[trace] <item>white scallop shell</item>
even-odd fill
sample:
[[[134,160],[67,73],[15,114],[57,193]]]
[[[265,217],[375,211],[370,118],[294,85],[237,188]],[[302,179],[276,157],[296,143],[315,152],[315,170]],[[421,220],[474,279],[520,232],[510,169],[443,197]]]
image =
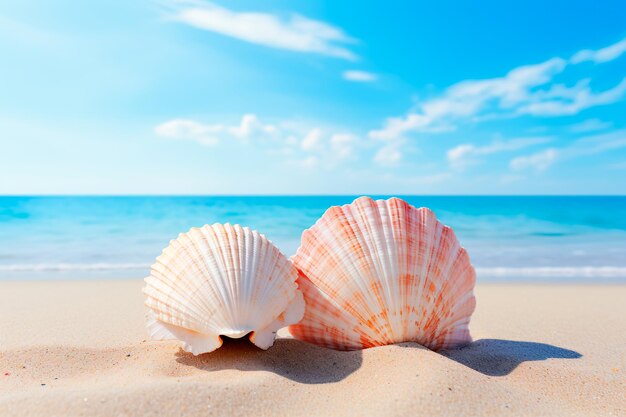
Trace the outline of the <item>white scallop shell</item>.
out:
[[[263,235],[246,227],[227,224],[215,224],[193,229],[186,233],[182,233],[165,248],[152,267],[150,276],[145,279],[146,285],[143,290],[147,298],[145,303],[149,310],[148,331],[154,340],[175,339],[183,341],[185,350],[196,355],[218,349],[222,343],[220,336],[239,338],[249,334],[252,342],[264,350],[273,345],[277,329],[301,320],[304,313],[304,301],[296,283],[297,272],[289,260]]]
[[[307,305],[303,320],[289,328],[295,338],[326,347],[343,350],[353,350],[401,342],[413,341],[435,350],[457,346],[471,341],[468,324],[475,307],[474,295],[475,273],[465,249],[461,247],[452,230],[439,222],[433,212],[426,208],[418,209],[397,198],[376,201],[362,196],[351,204],[328,209],[315,225],[303,233],[301,246],[292,260],[300,272],[299,283]]]

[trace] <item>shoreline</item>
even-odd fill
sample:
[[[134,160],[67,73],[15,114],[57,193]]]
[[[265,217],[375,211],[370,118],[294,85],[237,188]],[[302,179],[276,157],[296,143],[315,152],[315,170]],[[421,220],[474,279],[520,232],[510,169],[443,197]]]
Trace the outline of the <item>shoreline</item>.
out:
[[[583,267],[536,267],[532,268],[502,267],[475,267],[478,283],[482,285],[499,284],[533,285],[548,284],[581,284],[600,285],[611,284],[626,285],[626,267],[617,266]],[[47,268],[33,270],[16,268],[14,270],[0,264],[0,283],[23,282],[64,282],[68,281],[75,282],[82,281],[95,282],[143,280],[143,276],[135,275],[129,276],[126,269],[121,268],[117,269],[84,269],[77,267],[62,269]],[[145,276],[149,275],[150,266],[141,265],[141,269],[145,271]],[[99,275],[89,277],[85,277],[86,272]],[[1,276],[7,272],[14,274],[9,276]]]

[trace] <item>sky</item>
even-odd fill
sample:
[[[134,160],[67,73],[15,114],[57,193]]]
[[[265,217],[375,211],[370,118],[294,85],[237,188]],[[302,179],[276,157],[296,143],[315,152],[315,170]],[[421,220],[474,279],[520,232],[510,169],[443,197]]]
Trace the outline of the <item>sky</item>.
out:
[[[493,194],[626,194],[626,4],[623,0],[579,1],[472,2],[253,1],[41,1],[0,2],[0,194]]]

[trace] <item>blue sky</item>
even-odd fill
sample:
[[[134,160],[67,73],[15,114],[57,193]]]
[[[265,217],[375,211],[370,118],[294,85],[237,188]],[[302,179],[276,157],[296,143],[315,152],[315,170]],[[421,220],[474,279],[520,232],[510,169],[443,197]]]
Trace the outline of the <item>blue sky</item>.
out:
[[[512,5],[507,2],[427,2],[285,1],[250,2],[152,1],[35,2],[26,0],[0,6],[0,194],[626,194],[626,4],[622,1],[527,1]]]

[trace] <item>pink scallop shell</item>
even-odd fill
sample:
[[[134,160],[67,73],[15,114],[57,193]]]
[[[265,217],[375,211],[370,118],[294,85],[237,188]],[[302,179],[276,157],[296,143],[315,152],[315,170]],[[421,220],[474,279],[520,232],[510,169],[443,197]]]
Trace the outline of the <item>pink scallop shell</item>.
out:
[[[452,229],[440,223],[433,212],[426,208],[416,208],[397,198],[376,201],[362,196],[349,205],[331,207],[312,227],[303,233],[301,246],[292,260],[299,272],[298,283],[306,302],[305,318],[288,328],[294,337],[317,345],[340,350],[354,350],[409,341],[415,342],[434,350],[456,347],[471,342],[468,324],[475,307],[474,287],[475,273],[465,249],[461,247]]]

